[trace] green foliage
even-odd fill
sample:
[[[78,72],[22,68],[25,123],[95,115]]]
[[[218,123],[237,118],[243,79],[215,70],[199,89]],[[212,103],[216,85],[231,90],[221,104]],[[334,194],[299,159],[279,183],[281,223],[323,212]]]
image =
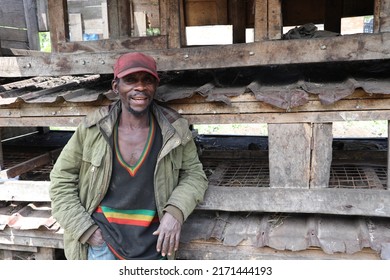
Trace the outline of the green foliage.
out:
[[[40,51],[47,52],[51,52],[51,47],[50,32],[39,32],[39,39],[40,47]]]

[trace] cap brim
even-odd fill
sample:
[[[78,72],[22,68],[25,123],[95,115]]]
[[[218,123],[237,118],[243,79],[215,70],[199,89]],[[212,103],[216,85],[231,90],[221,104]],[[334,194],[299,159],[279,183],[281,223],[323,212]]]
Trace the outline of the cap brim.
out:
[[[117,74],[118,79],[119,78],[122,78],[130,74],[136,73],[139,72],[146,72],[150,74],[156,78],[158,82],[160,79],[157,74],[149,69],[141,67],[137,67],[135,68],[131,68],[123,71]]]

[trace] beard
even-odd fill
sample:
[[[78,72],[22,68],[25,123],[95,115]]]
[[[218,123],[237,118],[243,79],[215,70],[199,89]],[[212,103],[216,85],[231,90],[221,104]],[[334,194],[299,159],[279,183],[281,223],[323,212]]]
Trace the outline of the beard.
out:
[[[141,117],[148,113],[150,110],[150,109],[152,102],[149,105],[141,111],[137,111],[132,108],[129,106],[127,109],[127,111],[134,115],[136,117]]]

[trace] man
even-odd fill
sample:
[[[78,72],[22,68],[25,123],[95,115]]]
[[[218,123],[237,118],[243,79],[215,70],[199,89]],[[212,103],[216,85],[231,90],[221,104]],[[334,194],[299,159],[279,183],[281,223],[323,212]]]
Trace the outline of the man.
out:
[[[114,78],[112,82],[112,89],[120,99],[107,108],[104,108],[89,116],[80,124],[57,160],[50,175],[51,182],[50,193],[52,204],[52,213],[64,230],[64,246],[67,259],[173,259],[179,244],[181,225],[203,198],[208,182],[198,157],[188,122],[173,110],[156,104],[153,100],[159,81],[155,60],[151,56],[136,52],[121,55],[114,66]]]

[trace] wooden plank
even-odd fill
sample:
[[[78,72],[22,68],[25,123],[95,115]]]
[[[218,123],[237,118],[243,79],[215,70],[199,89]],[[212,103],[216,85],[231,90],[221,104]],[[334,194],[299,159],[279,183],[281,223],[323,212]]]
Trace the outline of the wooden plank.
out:
[[[4,166],[4,161],[3,146],[1,140],[2,142],[2,132],[0,129],[0,170],[3,170]]]
[[[310,172],[310,158],[312,130],[310,123],[303,123],[301,124],[269,124],[268,127],[269,164],[270,178],[270,187],[273,188],[277,187],[292,188],[309,188]]]
[[[257,42],[265,40],[268,38],[268,1],[266,0],[254,0],[256,1],[255,6],[255,13],[254,34],[254,41]]]
[[[18,28],[26,28],[26,22],[24,14],[24,8],[23,3],[22,1],[8,0],[3,0],[1,1],[0,10],[0,26],[4,26]]]
[[[379,254],[372,249],[364,248],[360,251],[354,254],[340,253],[327,254],[321,249],[316,247],[312,247],[305,250],[296,251],[284,250],[279,250],[269,247],[257,247],[245,240],[238,245],[233,247],[224,245],[222,241],[194,240],[188,243],[181,243],[179,249],[176,254],[176,258],[179,260],[257,260],[294,260],[292,261],[301,260],[367,260],[380,260]]]
[[[109,32],[108,17],[108,13],[107,2],[102,2],[104,3],[101,3],[102,16],[103,32],[103,39],[109,39]]]
[[[118,0],[107,0],[108,21],[109,33],[109,37],[112,39],[119,39],[120,37],[120,27],[119,23],[118,6]]]
[[[45,32],[49,31],[48,25],[47,8],[47,0],[37,0],[37,11],[38,23],[38,27],[40,32]]]
[[[0,250],[20,251],[29,252],[34,252],[32,253],[38,252],[38,248],[37,247],[21,245],[14,245],[12,244],[8,245],[0,244]]]
[[[38,126],[47,127],[51,126],[60,127],[75,127],[82,122],[85,116],[71,116],[65,117],[62,116],[58,117],[36,117],[14,118],[10,118],[8,119],[0,118],[0,125],[3,126],[25,127]]]
[[[390,110],[379,110],[377,111],[370,111],[348,112],[344,111],[336,112],[321,112],[321,115],[317,112],[282,113],[266,113],[262,114],[260,113],[252,114],[254,113],[242,114],[213,114],[211,113],[206,115],[192,114],[181,114],[188,119],[191,124],[226,124],[237,123],[235,124],[246,123],[300,123],[313,122],[322,123],[344,121],[365,121],[386,120],[390,119]]]
[[[85,116],[94,112],[104,105],[98,106],[100,105],[78,106],[80,105],[70,106],[44,106],[31,104],[30,106],[26,106],[22,108],[18,109],[0,109],[0,118],[15,117],[13,118],[45,117],[49,118],[54,116],[59,117],[66,117]]]
[[[62,150],[62,147],[61,149],[57,149],[44,154],[33,158],[22,163],[16,165],[10,168],[0,171],[0,179],[7,179],[14,178],[27,172],[36,169],[36,168],[50,163],[55,161],[59,155]]]
[[[73,41],[83,41],[83,34],[82,21],[81,14],[79,13],[77,14],[69,14],[69,24],[70,40]]]
[[[135,37],[139,37],[146,36],[147,22],[146,16],[145,12],[134,12],[134,35]]]
[[[93,52],[105,52],[109,51],[118,52],[125,52],[141,50],[148,51],[148,50],[165,49],[167,42],[167,36],[153,36],[151,37],[139,37],[116,39],[96,40],[92,41],[74,42],[66,42],[62,43],[59,47],[59,51],[63,53],[71,53],[76,51]],[[85,63],[86,68],[90,67]]]
[[[24,12],[26,21],[28,37],[29,47],[30,50],[40,50],[39,38],[38,33],[39,31],[38,26],[37,9],[37,5],[36,0],[23,0],[24,8]]]
[[[282,1],[280,0],[268,0],[268,39],[273,40],[281,39],[282,35],[282,29],[283,25],[282,18]]]
[[[63,241],[63,237],[62,232],[58,233],[46,230],[19,230],[6,227],[4,230],[0,231],[0,244],[9,245],[24,245],[29,244],[29,246],[38,247],[55,248],[64,249]]]
[[[242,114],[234,113],[215,113],[211,112],[207,114],[191,113],[180,113],[185,117],[193,124],[207,124],[248,123],[299,123],[304,122],[322,123],[340,121],[359,121],[390,120],[390,110],[374,110],[364,111],[347,111],[325,112],[305,112],[291,113],[274,111]],[[30,126],[77,126],[85,116],[98,108],[98,105],[92,105],[89,107],[80,106],[74,107],[52,107],[37,106],[26,108],[21,110],[15,109],[8,109],[0,110],[0,126],[13,126],[17,127]],[[169,107],[175,108],[174,105]]]
[[[61,42],[66,42],[69,37],[68,12],[67,14],[67,0],[48,0],[48,13],[49,13],[48,17],[49,19],[50,33],[52,48],[52,52],[59,52],[59,46]]]
[[[310,188],[324,188],[328,187],[329,183],[331,162],[332,162],[332,123],[327,123],[319,124],[315,123],[313,126],[313,134],[311,146],[312,146],[311,160],[310,181]]]
[[[130,1],[128,0],[118,0],[118,14],[119,20],[120,34],[119,32],[120,37],[127,37],[131,36],[131,28],[132,14],[130,14]]]
[[[367,216],[390,217],[390,193],[386,190],[375,190],[328,188],[304,189],[298,187],[288,188],[280,187],[270,188],[248,187],[219,187],[210,185],[205,194],[204,202],[196,207],[200,210],[209,210],[237,212],[271,212],[294,213],[328,214],[341,215],[358,215]]]
[[[27,42],[28,40],[28,35],[26,30],[20,29],[14,29],[10,28],[0,27],[0,37],[2,40],[3,41],[8,41]],[[4,44],[2,44],[2,47],[4,47]]]
[[[199,69],[217,69],[231,67],[246,67],[259,65],[282,65],[296,63],[351,61],[390,59],[390,33],[340,36],[329,38],[321,38],[302,40],[277,40],[257,42],[248,44],[239,44],[215,46],[205,46],[167,50],[144,51],[148,54],[156,58],[159,71],[167,71]],[[71,75],[92,73],[97,74],[112,73],[112,67],[120,53],[103,51],[94,53],[51,54],[50,59],[34,57],[0,57],[0,76],[5,77]],[[157,38],[161,36],[152,36]]]
[[[0,189],[0,200],[7,201],[24,201],[47,202],[51,201],[49,194],[49,188],[50,182],[46,181],[26,181],[8,180],[2,182]]]
[[[107,0],[108,15],[109,27],[109,38],[114,39],[118,39],[122,37],[127,37],[131,36],[131,27],[132,15],[130,15],[130,2],[127,0]]]

